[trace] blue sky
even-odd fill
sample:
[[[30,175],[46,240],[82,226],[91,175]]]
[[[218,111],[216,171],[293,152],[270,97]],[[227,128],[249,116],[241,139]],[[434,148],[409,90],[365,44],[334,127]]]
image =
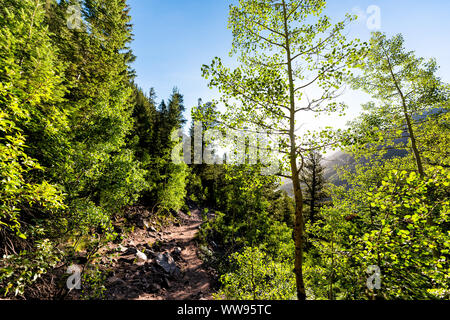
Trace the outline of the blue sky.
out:
[[[184,94],[187,111],[186,115],[189,119],[190,108],[197,104],[198,97],[206,101],[218,96],[216,92],[208,89],[206,80],[201,77],[201,66],[209,63],[216,56],[223,58],[225,62],[233,62],[228,56],[232,42],[231,32],[227,29],[228,9],[231,0],[127,0],[130,5],[135,38],[132,47],[137,59],[133,66],[137,72],[137,82],[145,91],[154,86],[160,99],[167,99],[175,86]],[[346,13],[365,12],[370,5],[377,5],[381,11],[381,31],[391,35],[401,32],[405,37],[407,49],[416,51],[417,55],[425,57],[435,57],[441,67],[439,74],[445,82],[450,82],[450,0],[430,0],[426,1],[416,0],[329,0],[326,13],[338,22]],[[350,109],[348,117],[335,122],[338,127],[359,113],[361,103],[368,99],[364,95],[350,91],[345,97]],[[351,35],[367,40],[371,34],[363,18],[351,27]],[[329,119],[329,124],[333,124],[334,119]]]

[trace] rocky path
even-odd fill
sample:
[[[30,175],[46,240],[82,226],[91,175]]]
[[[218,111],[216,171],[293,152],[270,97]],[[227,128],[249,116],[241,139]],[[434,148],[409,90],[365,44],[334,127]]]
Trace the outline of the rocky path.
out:
[[[109,248],[110,252],[118,252],[113,260],[113,270],[107,281],[107,287],[106,298],[113,300],[207,300],[212,299],[213,289],[215,282],[215,278],[212,271],[205,267],[199,256],[199,249],[195,240],[196,235],[202,223],[201,212],[197,209],[193,209],[190,216],[180,213],[180,222],[158,233],[155,228],[147,224],[143,229],[137,231],[116,248]]]

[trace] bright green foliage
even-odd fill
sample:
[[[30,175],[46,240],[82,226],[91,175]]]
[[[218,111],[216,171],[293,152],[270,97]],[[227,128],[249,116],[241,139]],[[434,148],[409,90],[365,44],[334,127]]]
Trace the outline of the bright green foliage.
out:
[[[152,176],[155,185],[155,189],[151,192],[152,200],[158,203],[161,210],[168,211],[172,210],[177,211],[183,207],[186,194],[186,187],[188,172],[187,165],[183,163],[179,164],[174,163],[172,157],[173,150],[178,141],[173,139],[173,133],[180,130],[186,121],[183,116],[185,109],[183,102],[183,97],[175,87],[167,105],[163,100],[160,105],[154,131],[154,142],[151,153],[151,162],[149,165],[149,172]]]
[[[274,222],[273,213],[278,210],[276,200],[282,198],[282,193],[276,191],[275,177],[260,176],[258,167],[244,165],[246,166],[225,166],[225,178],[227,183],[221,185],[218,193],[222,195],[218,202],[217,208],[226,214],[222,222],[216,221],[219,225],[223,223],[230,233],[221,235],[218,241],[226,247],[230,245],[234,248],[240,249],[244,246],[250,246],[255,243],[267,243],[267,239],[272,235],[270,231]],[[252,180],[252,184],[247,182]]]
[[[101,300],[105,298],[104,294],[106,290],[105,284],[106,278],[106,274],[102,273],[102,271],[98,269],[94,269],[84,273],[82,279],[83,287],[80,298],[83,300]]]
[[[142,202],[153,207],[156,202],[160,210],[167,212],[172,210],[177,211],[183,207],[186,194],[186,184],[189,171],[185,163],[175,164],[172,160],[172,152],[177,141],[172,141],[172,132],[181,129],[185,122],[183,115],[185,108],[183,104],[183,97],[175,88],[167,105],[163,100],[158,109],[156,105],[156,93],[152,88],[147,96],[140,88],[135,87],[135,103],[133,113],[134,127],[130,134],[130,146],[135,152],[137,158],[146,172],[145,176],[146,184],[141,197]]]
[[[225,107],[225,112],[221,120],[229,127],[243,130],[264,131],[277,136],[283,158],[282,172],[292,179],[295,199],[295,212],[294,235],[296,245],[295,252],[295,272],[297,279],[298,298],[302,300],[307,299],[302,273],[304,231],[303,210],[303,192],[298,175],[302,168],[304,155],[312,148],[319,149],[335,135],[328,128],[317,134],[321,139],[311,139],[315,134],[301,136],[298,129],[300,125],[297,121],[304,112],[330,112],[342,111],[344,106],[334,100],[338,94],[344,79],[351,74],[350,67],[357,64],[362,51],[358,41],[348,41],[344,34],[345,26],[354,19],[350,15],[343,21],[333,24],[330,18],[322,13],[327,3],[323,0],[283,0],[279,1],[267,0],[240,0],[237,4],[230,6],[229,27],[233,33],[233,46],[230,54],[236,56],[240,65],[233,70],[224,66],[220,58],[215,58],[209,66],[204,65],[202,69],[204,77],[209,80],[209,86],[219,89],[221,96],[220,101]],[[317,95],[312,97],[310,92],[314,88]]]
[[[186,193],[186,182],[189,171],[185,164],[176,164],[172,162],[172,151],[176,142],[171,139],[173,131],[181,128],[185,122],[183,115],[185,109],[183,103],[183,97],[175,88],[170,98],[168,107],[164,101],[162,101],[159,108],[156,108],[156,93],[152,88],[148,96],[144,94],[140,88],[135,87],[135,104],[133,112],[133,117],[135,121],[134,127],[131,133],[131,147],[135,152],[138,159],[147,171],[145,178],[148,185],[142,196],[143,202],[150,205],[157,203],[160,210],[167,212],[171,210],[178,211],[184,204]]]
[[[132,90],[129,82],[132,75],[128,65],[133,58],[127,46],[131,38],[130,18],[128,14],[128,9],[124,1],[85,1],[82,6],[84,20],[80,31],[76,29],[69,30],[66,25],[65,14],[68,3],[64,2],[53,6],[51,24],[55,34],[54,38],[60,48],[60,58],[68,66],[65,79],[70,92],[66,97],[66,107],[70,112],[70,132],[68,136],[68,145],[54,161],[52,173],[61,180],[70,200],[71,213],[81,217],[77,210],[97,212],[104,216],[118,213],[123,206],[133,203],[146,184],[143,179],[145,172],[136,160],[132,151],[126,149],[126,138],[132,127]],[[90,225],[94,228],[107,226],[103,225]],[[81,233],[86,233],[89,229],[84,229]],[[89,32],[84,31],[89,26]]]
[[[235,272],[229,273],[222,276],[221,281],[223,285],[222,289],[216,294],[216,298],[223,298],[233,300],[290,300],[295,298],[295,279],[291,269],[292,262],[286,261],[275,262],[272,258],[257,248],[246,247],[241,253],[236,253],[231,256],[232,261],[236,268]]]
[[[352,82],[355,89],[362,89],[374,98],[378,100],[380,104],[371,114],[379,116],[386,126],[389,122],[396,125],[405,124],[405,119],[402,99],[406,100],[407,113],[411,116],[420,115],[429,110],[443,107],[443,102],[448,100],[448,92],[445,86],[436,74],[438,67],[434,59],[427,60],[417,57],[413,51],[408,52],[404,47],[404,40],[401,34],[397,35],[390,39],[382,33],[374,33],[370,42],[370,49],[364,57],[363,63],[360,67],[363,72],[358,76],[353,77]],[[403,99],[400,90],[403,94]]]
[[[360,259],[368,263],[378,264],[382,269],[384,289],[379,293],[387,298],[406,298],[412,296],[416,298],[427,298],[431,297],[442,298],[450,298],[450,264],[448,257],[450,246],[450,236],[449,232],[450,222],[450,170],[439,167],[427,169],[426,174],[427,178],[423,179],[414,172],[391,170],[381,184],[367,195],[372,210],[377,212],[377,217],[372,228],[363,235],[360,244],[361,248]]]
[[[404,47],[404,40],[401,34],[389,39],[382,33],[374,33],[370,43],[370,49],[361,66],[362,74],[353,78],[351,82],[354,88],[362,89],[373,97],[377,101],[369,103],[364,106],[366,113],[361,117],[359,130],[356,139],[359,146],[364,146],[367,152],[372,152],[381,145],[388,147],[399,149],[406,147],[412,151],[419,174],[423,175],[424,167],[424,153],[426,149],[418,140],[420,136],[419,131],[423,123],[424,117],[438,117],[440,113],[444,111],[449,102],[450,92],[448,88],[436,75],[438,68],[436,61],[432,59],[428,61],[415,56],[414,52],[407,52]],[[408,144],[404,143],[404,139],[408,139]]]
[[[269,211],[273,214],[271,214],[274,220],[279,221],[285,223],[288,227],[292,228],[294,224],[294,220],[295,204],[293,199],[289,196],[287,192],[281,192],[281,194],[275,194],[275,197],[269,197],[269,201],[271,205]]]
[[[419,135],[417,139],[419,145],[422,146],[421,153],[425,161],[425,165],[435,166],[440,165],[448,167],[450,164],[450,152],[448,147],[450,144],[450,100],[447,100],[435,115],[429,115],[426,119],[426,121],[422,121],[419,127]]]
[[[314,294],[318,297],[359,299],[363,298],[410,299],[448,298],[448,260],[449,222],[448,217],[449,179],[447,166],[448,162],[448,87],[435,76],[437,66],[434,60],[426,62],[403,48],[403,39],[400,35],[390,39],[379,33],[374,33],[371,43],[371,48],[362,67],[363,74],[353,79],[355,88],[362,88],[378,100],[365,105],[365,114],[351,124],[354,133],[349,147],[358,163],[353,170],[344,170],[341,175],[349,186],[333,189],[333,206],[322,210],[323,224],[318,224],[315,229],[315,248],[309,257],[311,272],[308,277],[319,287],[319,283],[328,283],[328,291],[317,290]],[[366,285],[367,276],[366,270],[371,264],[381,267],[382,279],[382,290],[369,291]],[[313,273],[318,271],[325,276],[323,281]]]
[[[161,187],[158,188],[158,193],[159,205],[162,210],[170,211],[171,210],[177,211],[181,209],[185,203],[186,191],[186,181],[188,174],[188,169],[186,164],[175,165],[175,164],[170,163],[166,165],[166,169],[168,170],[168,174],[160,177],[165,180]]]
[[[403,39],[400,35],[390,39],[379,33],[375,33],[371,41],[371,49],[366,56],[362,67],[363,73],[353,79],[354,88],[362,88],[377,100],[365,105],[365,114],[351,124],[353,135],[349,141],[348,149],[357,162],[353,168],[341,169],[340,177],[348,183],[341,187],[332,187],[332,205],[321,209],[321,220],[313,228],[313,246],[307,254],[306,277],[311,289],[310,296],[320,299],[449,299],[449,277],[448,246],[450,238],[449,229],[449,208],[448,133],[448,88],[435,74],[437,67],[435,60],[426,62],[403,48]],[[367,284],[370,274],[366,273],[369,266],[378,266],[381,271],[381,289],[369,289]]]
[[[59,102],[65,87],[61,87],[60,64],[56,61],[47,29],[42,25],[45,13],[40,1],[2,1],[0,5],[0,23],[2,27],[0,39],[0,103],[1,107],[0,116],[0,218],[0,237],[4,242],[10,235],[10,230],[23,239],[27,238],[19,221],[25,218],[20,216],[20,210],[32,207],[40,207],[49,214],[63,207],[61,192],[41,178],[35,179],[30,177],[31,172],[42,172],[42,167],[36,160],[29,156],[28,150],[30,143],[23,133],[29,129],[38,130],[41,135],[55,135],[64,124],[65,114],[54,105]]]
[[[137,163],[131,150],[122,150],[109,161],[105,167],[105,171],[109,174],[103,174],[99,179],[97,187],[101,190],[99,193],[99,201],[104,208],[111,212],[115,212],[118,208],[122,208],[130,204],[136,203],[142,190],[146,189],[148,184],[144,178],[145,170]]]
[[[339,110],[343,107],[332,101],[345,75],[349,74],[348,65],[356,62],[360,54],[358,41],[352,42],[346,40],[342,33],[347,23],[353,19],[350,15],[345,21],[333,25],[328,17],[322,14],[326,1],[283,1],[279,2],[271,1],[242,0],[230,9],[229,27],[233,32],[233,48],[231,53],[237,57],[241,64],[234,71],[224,66],[220,58],[215,58],[210,66],[203,65],[202,70],[211,87],[217,87],[222,95],[220,101],[227,107],[223,119],[229,127],[242,129],[248,127],[288,136],[290,123],[295,121],[299,113],[311,111],[319,112],[324,111],[330,112]],[[324,93],[316,97],[307,97],[307,91],[310,87],[315,87]],[[299,102],[291,106],[291,98]],[[323,39],[324,34],[328,36]]]
[[[36,243],[36,247],[33,252],[22,251],[17,255],[9,255],[4,257],[0,262],[0,282],[3,285],[2,290],[5,296],[11,290],[17,295],[23,293],[25,287],[31,284],[54,267],[60,260],[61,253],[56,250],[51,242],[47,239]]]
[[[67,125],[66,113],[59,107],[65,88],[61,84],[61,63],[57,61],[47,27],[43,23],[45,15],[42,1],[23,0],[25,1],[4,0],[0,2],[0,77],[0,232],[1,253],[6,255],[0,262],[0,282],[3,294],[13,291],[16,295],[24,291],[25,286],[33,282],[55,264],[57,256],[53,249],[53,243],[46,239],[46,232],[40,227],[33,224],[38,212],[47,219],[55,219],[57,213],[65,208],[64,199],[60,188],[49,183],[48,177],[43,177],[44,168],[41,159],[36,160],[30,148],[34,144],[29,134],[36,134],[42,139],[48,139],[60,133]],[[30,251],[22,251],[25,247]]]
[[[17,288],[16,294],[23,292],[24,286],[37,279],[31,270],[39,269],[38,274],[46,273],[46,268],[51,268],[53,259],[45,256],[39,245],[49,239],[61,243],[82,237],[89,242],[90,233],[110,231],[110,218],[121,211],[123,207],[135,203],[143,189],[147,188],[144,168],[136,159],[133,151],[126,148],[128,134],[133,125],[130,81],[133,75],[128,64],[134,59],[126,44],[131,40],[130,19],[125,1],[82,1],[83,19],[80,29],[68,29],[66,12],[69,2],[52,2],[49,11],[45,11],[46,0],[30,0],[21,1],[3,0],[0,7],[1,32],[0,47],[0,152],[0,206],[0,232],[1,252],[9,257],[2,262],[1,280],[3,288]],[[23,258],[23,272],[10,267],[10,262]],[[102,240],[110,240],[115,235],[111,233]],[[48,258],[48,265],[36,262]],[[55,246],[52,241],[47,246]]]
[[[39,183],[27,182],[25,175],[32,170],[42,170],[38,163],[28,157],[24,151],[25,141],[19,130],[12,121],[7,120],[6,115],[3,111],[0,111],[0,137],[3,136],[0,140],[0,176],[1,180],[0,207],[0,239],[5,241],[11,231],[20,238],[27,239],[20,222],[20,209],[29,206],[39,206],[50,215],[52,211],[64,208],[62,195],[55,187],[45,182]]]
[[[448,276],[449,272],[448,247],[450,239],[449,228],[449,171],[441,167],[426,169],[427,178],[422,178],[414,172],[391,170],[385,167],[388,173],[375,187],[367,179],[365,184],[362,180],[352,180],[352,189],[348,191],[336,189],[333,206],[323,210],[322,214],[325,219],[325,226],[317,226],[316,233],[318,237],[314,242],[320,258],[314,258],[314,251],[310,257],[316,264],[311,266],[310,277],[316,284],[315,288],[319,288],[326,284],[332,285],[335,298],[355,299],[381,297],[386,299],[437,298],[448,298]],[[368,276],[365,272],[369,265],[380,266],[382,275],[382,289],[375,292],[368,292],[366,286]],[[373,178],[377,170],[365,169],[357,171],[357,175],[364,174]],[[323,282],[317,274],[318,268],[323,275]],[[324,295],[316,291],[315,296]]]
[[[450,299],[450,187],[449,126],[450,88],[436,76],[438,66],[434,60],[426,61],[405,50],[401,35],[389,39],[381,33],[373,33],[369,50],[361,49],[358,40],[348,41],[343,33],[352,16],[334,25],[324,14],[325,0],[240,0],[230,7],[229,26],[233,33],[233,54],[240,60],[237,69],[227,69],[218,58],[202,69],[205,77],[220,90],[225,112],[219,115],[217,102],[201,103],[191,111],[193,120],[202,122],[203,130],[216,129],[222,132],[229,128],[272,133],[280,138],[283,169],[293,180],[295,199],[279,190],[279,178],[261,175],[262,163],[214,165],[173,163],[176,132],[185,125],[183,95],[175,88],[167,101],[157,102],[153,88],[147,95],[136,85],[130,65],[135,58],[129,47],[132,37],[129,9],[125,0],[0,0],[0,205],[0,292],[6,295],[24,295],[28,286],[60,264],[70,265],[80,250],[89,256],[83,272],[82,299],[104,299],[106,275],[96,262],[102,253],[98,249],[118,236],[111,222],[128,207],[138,203],[167,214],[185,208],[186,197],[206,208],[199,238],[206,259],[221,275],[222,286],[215,298],[236,299],[320,299]],[[330,129],[301,136],[298,121],[302,112],[336,112],[345,107],[334,100],[346,79],[375,99],[364,106],[366,112],[354,122],[345,137],[345,148],[356,160],[355,166],[339,169],[345,186],[325,188],[319,152],[337,137]],[[69,28],[67,7],[79,3],[82,10],[79,28]],[[369,265],[381,269],[381,289],[372,289],[367,286]],[[202,154],[213,146],[207,141],[203,141]],[[350,68],[357,67],[360,72],[354,77]],[[256,149],[248,143],[246,152]],[[329,194],[333,201],[322,201]]]
[[[260,175],[258,166],[251,166],[247,165],[235,166],[224,165],[222,169],[225,176],[218,176],[215,181],[216,191],[220,196],[217,200],[217,210],[214,219],[205,223],[200,230],[200,239],[208,243],[215,243],[215,255],[212,262],[222,275],[221,281],[222,286],[216,298],[245,300],[250,299],[292,299],[295,295],[295,278],[292,271],[294,244],[292,238],[292,230],[288,225],[292,225],[292,218],[294,213],[293,202],[284,192],[277,191],[274,177],[266,177]]]

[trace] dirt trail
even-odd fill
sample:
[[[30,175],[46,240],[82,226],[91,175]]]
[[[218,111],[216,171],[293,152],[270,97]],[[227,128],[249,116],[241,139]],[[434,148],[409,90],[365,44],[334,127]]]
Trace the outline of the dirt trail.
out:
[[[202,223],[200,210],[193,209],[190,216],[180,213],[180,224],[171,226],[160,232],[150,231],[150,229],[137,231],[124,242],[121,255],[116,261],[114,273],[107,281],[107,298],[115,300],[212,300],[213,288],[216,282],[212,271],[205,267],[199,256],[199,250],[195,238]],[[143,252],[149,257],[145,263],[136,263],[136,249]],[[170,259],[167,265],[173,267],[173,272],[163,268],[161,262],[162,254]]]

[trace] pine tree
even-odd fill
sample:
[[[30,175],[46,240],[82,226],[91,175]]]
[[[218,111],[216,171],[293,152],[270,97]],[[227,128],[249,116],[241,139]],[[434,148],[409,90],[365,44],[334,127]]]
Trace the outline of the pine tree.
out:
[[[131,82],[134,73],[129,66],[134,58],[128,46],[132,38],[129,11],[125,0],[87,0],[80,3],[82,10],[82,19],[79,28],[69,28],[67,22],[67,10],[70,5],[75,5],[79,1],[62,1],[52,4],[49,14],[49,25],[52,31],[54,45],[58,47],[58,57],[66,65],[65,82],[67,89],[63,106],[69,115],[69,129],[67,135],[67,143],[58,151],[61,155],[53,162],[51,172],[55,180],[61,181],[68,196],[73,222],[68,225],[75,230],[81,229],[83,233],[100,225],[105,228],[111,215],[118,212],[124,206],[133,203],[138,198],[140,191],[147,187],[142,166],[135,158],[134,152],[126,147],[128,137],[133,126],[133,88]]]
[[[318,212],[323,205],[324,201],[327,196],[325,190],[324,169],[322,165],[323,157],[319,152],[315,151],[310,153],[309,153],[306,159],[303,171],[300,175],[301,181],[306,187],[305,197],[304,201],[309,207],[309,213],[308,217],[311,224],[313,224],[317,221],[318,217]]]
[[[150,156],[154,147],[154,132],[156,128],[156,122],[158,114],[156,108],[156,101],[155,103],[156,94],[153,88],[152,88],[147,96],[140,88],[135,85],[134,90],[134,106],[132,116],[133,114],[134,124],[133,129],[130,135],[130,140],[135,140],[132,148],[135,150],[137,158],[143,163],[148,163],[150,160]]]
[[[183,206],[186,194],[186,179],[188,175],[188,169],[186,164],[175,164],[172,160],[172,150],[176,143],[172,141],[172,133],[176,130],[181,130],[186,121],[183,114],[185,110],[183,102],[183,97],[175,87],[167,105],[163,100],[160,106],[160,115],[158,123],[158,152],[157,157],[159,158],[156,162],[157,166],[156,173],[160,180],[157,189],[157,199],[160,209],[166,211],[172,210],[177,211]]]
[[[213,146],[209,145],[205,138],[205,133],[209,130],[218,129],[217,114],[218,114],[216,106],[211,102],[204,103],[200,98],[197,106],[192,109],[191,113],[192,117],[192,121],[189,133],[191,140],[191,156],[192,182],[197,176],[200,180],[200,186],[192,185],[192,189],[197,199],[200,198],[207,201],[205,204],[214,207],[218,205],[219,194],[218,190],[224,186],[225,168],[219,163],[214,165],[206,164],[204,159],[205,149],[210,148],[209,152],[214,156],[219,157],[214,151]],[[201,136],[195,137],[195,128],[201,132]],[[200,142],[195,140],[201,140]],[[201,160],[201,163],[197,163]],[[199,188],[203,190],[198,190]]]
[[[168,104],[168,123],[170,129],[181,128],[186,124],[186,120],[184,117],[185,108],[184,103],[184,99],[183,95],[179,92],[177,88],[174,88]]]

